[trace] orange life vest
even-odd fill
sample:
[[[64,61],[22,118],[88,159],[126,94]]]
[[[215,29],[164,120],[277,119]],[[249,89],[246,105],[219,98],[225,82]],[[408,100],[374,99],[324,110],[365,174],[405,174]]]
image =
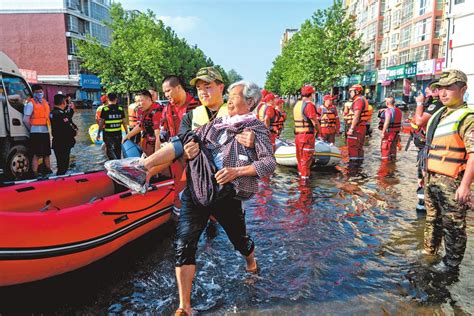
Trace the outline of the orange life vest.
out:
[[[369,104],[367,100],[367,99],[362,96],[358,96],[352,103],[352,105],[349,110],[349,113],[345,116],[346,122],[346,124],[351,125],[352,121],[354,117],[355,113],[353,110],[353,104],[360,98],[361,98],[365,105],[360,115],[360,119],[357,125],[364,124],[370,120],[371,115],[369,112]]]
[[[326,106],[321,106],[321,110],[320,125],[322,130],[330,133],[334,133],[336,132],[337,120],[337,112],[336,108],[333,106],[329,107],[331,108],[324,107]]]
[[[428,148],[427,165],[428,171],[448,176],[456,179],[460,173],[466,169],[467,153],[464,143],[459,133],[459,127],[461,122],[468,116],[474,114],[474,111],[465,106],[454,111],[442,120],[441,117],[447,107],[443,107],[434,114],[430,119],[427,129],[427,144]]]
[[[50,121],[49,114],[50,116],[50,109],[49,105],[45,99],[43,97],[42,103],[38,103],[33,98],[29,101],[31,101],[33,105],[33,112],[30,118],[30,124],[32,125],[39,126],[48,125]]]
[[[137,109],[138,105],[139,104],[133,103],[129,105],[128,110],[128,125],[130,128],[134,128],[138,123]]]
[[[303,101],[298,101],[294,107],[293,111],[294,113],[294,119],[295,125],[294,123],[295,134],[304,133],[314,133],[314,127],[312,121],[305,116],[304,111],[307,105],[310,104],[314,106],[311,102]]]
[[[400,109],[396,108],[388,108],[380,112],[380,114],[379,119],[380,117],[379,125],[378,129],[382,130],[385,122],[385,111],[390,111],[391,113],[391,118],[387,129],[386,132],[400,132],[401,128],[402,113]]]

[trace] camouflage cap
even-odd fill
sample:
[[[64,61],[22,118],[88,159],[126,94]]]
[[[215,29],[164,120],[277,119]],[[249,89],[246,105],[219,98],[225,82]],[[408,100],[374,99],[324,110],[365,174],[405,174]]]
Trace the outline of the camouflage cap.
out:
[[[200,69],[199,70],[196,75],[196,77],[191,80],[190,83],[193,86],[195,86],[198,80],[202,80],[209,83],[218,80],[223,83],[222,75],[221,74],[216,68],[212,67],[205,67]]]
[[[432,84],[431,87],[435,88],[440,87],[448,86],[453,84],[457,82],[460,82],[467,83],[467,77],[465,73],[459,70],[453,69],[449,70],[443,71],[440,77],[439,81]]]

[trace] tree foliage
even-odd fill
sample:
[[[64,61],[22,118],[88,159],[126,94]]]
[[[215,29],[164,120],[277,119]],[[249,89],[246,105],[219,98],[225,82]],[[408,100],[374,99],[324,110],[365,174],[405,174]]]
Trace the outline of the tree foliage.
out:
[[[161,20],[157,20],[153,12],[149,11],[143,13],[134,11],[130,12],[124,10],[120,3],[113,3],[110,10],[111,22],[105,22],[111,30],[111,41],[110,46],[103,46],[94,38],[89,36],[86,40],[75,41],[78,48],[78,56],[82,62],[81,67],[99,76],[107,91],[112,91],[120,93],[126,93],[153,87],[161,91],[161,83],[164,77],[171,74],[180,75],[187,83],[194,77],[199,68],[213,65],[221,70],[225,83],[229,83],[227,75],[222,67],[215,65],[212,60],[205,55],[203,51],[196,46],[190,46],[184,39],[180,39],[170,27],[166,27]]]
[[[243,79],[243,78],[236,70],[232,69],[227,72],[227,76],[229,80],[229,84],[230,84],[234,83]]]
[[[279,94],[296,94],[305,83],[313,84],[317,89],[322,91],[331,89],[341,77],[355,73],[361,70],[361,57],[367,49],[363,47],[361,39],[355,36],[355,29],[353,17],[347,16],[342,0],[335,0],[332,6],[323,10],[317,10],[311,17],[302,24],[299,32],[295,34],[283,49],[281,54],[274,59],[272,69],[267,73],[266,88]]]

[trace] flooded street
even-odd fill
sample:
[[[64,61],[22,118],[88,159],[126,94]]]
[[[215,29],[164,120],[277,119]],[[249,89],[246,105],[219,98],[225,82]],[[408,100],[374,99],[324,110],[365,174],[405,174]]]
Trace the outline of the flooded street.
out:
[[[269,180],[261,182],[258,195],[245,203],[247,228],[256,243],[256,256],[262,272],[256,277],[245,273],[244,260],[233,248],[221,227],[210,226],[200,240],[197,261],[197,271],[192,297],[194,309],[204,314],[240,313],[251,314],[411,314],[474,314],[474,244],[474,218],[472,212],[468,212],[468,241],[466,253],[458,276],[435,274],[428,269],[432,261],[441,258],[427,258],[421,254],[425,214],[416,214],[416,148],[412,145],[408,152],[400,151],[396,163],[380,163],[380,133],[373,122],[374,132],[366,147],[366,159],[360,169],[349,168],[347,163],[342,163],[337,170],[313,170],[310,185],[303,186],[299,183],[295,168],[278,167],[276,172]],[[178,306],[178,293],[174,274],[173,227],[168,225],[143,237],[110,256],[83,269],[47,280],[25,285],[0,289],[0,314],[15,312],[69,314],[146,313],[171,315]],[[78,110],[73,119],[82,131],[72,152],[73,172],[102,169],[105,156],[98,146],[92,144],[86,131],[94,119],[94,110]],[[294,139],[291,126],[286,126],[283,138]],[[402,134],[403,148],[409,135]]]

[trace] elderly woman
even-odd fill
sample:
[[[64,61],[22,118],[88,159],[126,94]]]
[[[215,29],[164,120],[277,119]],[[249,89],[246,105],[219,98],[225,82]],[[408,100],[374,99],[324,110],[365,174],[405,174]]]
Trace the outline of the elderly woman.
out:
[[[257,273],[257,264],[254,257],[254,242],[246,232],[245,213],[242,209],[242,201],[251,197],[257,190],[257,178],[267,176],[273,173],[276,165],[268,131],[263,123],[259,121],[251,111],[259,102],[261,97],[260,89],[256,84],[240,81],[229,86],[228,116],[217,118],[195,131],[174,138],[171,142],[149,157],[140,162],[140,168],[154,173],[165,168],[176,158],[183,154],[183,144],[192,139],[200,143],[200,154],[206,153],[211,163],[210,169],[215,165],[217,171],[213,176],[215,181],[220,187],[217,193],[211,197],[199,195],[199,184],[207,183],[203,174],[210,170],[202,170],[204,165],[192,164],[199,156],[189,161],[187,171],[188,185],[181,196],[182,206],[178,222],[175,242],[176,274],[180,298],[180,307],[175,315],[191,315],[190,299],[192,283],[196,268],[195,257],[198,241],[211,215],[220,223],[233,245],[246,258],[246,271],[253,273]],[[234,137],[245,129],[253,131],[255,135],[255,146],[251,148],[244,147]]]

